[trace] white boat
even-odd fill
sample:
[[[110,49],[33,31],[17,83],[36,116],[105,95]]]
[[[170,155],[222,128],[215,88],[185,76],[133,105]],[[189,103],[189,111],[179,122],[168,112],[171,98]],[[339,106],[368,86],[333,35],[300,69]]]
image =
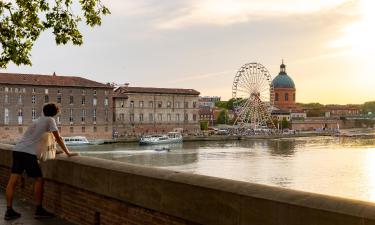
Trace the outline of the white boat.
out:
[[[140,142],[138,142],[142,145],[146,145],[161,144],[175,143],[182,142],[183,139],[181,134],[178,132],[170,132],[166,135],[159,135],[145,136],[141,137]]]
[[[85,138],[87,137],[81,136],[73,136],[71,137],[63,137],[63,139],[66,145],[69,146],[84,145],[88,145],[91,143]]]
[[[89,143],[92,145],[100,145],[105,143],[105,140],[101,139],[97,139],[93,140],[89,140]]]

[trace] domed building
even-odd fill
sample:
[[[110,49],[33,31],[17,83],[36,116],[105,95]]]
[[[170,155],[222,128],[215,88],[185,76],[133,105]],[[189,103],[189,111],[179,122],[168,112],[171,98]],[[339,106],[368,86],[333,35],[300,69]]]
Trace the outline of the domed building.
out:
[[[273,88],[273,93],[271,93],[271,98],[273,98],[274,102],[274,106],[279,109],[282,110],[290,111],[296,108],[296,90],[294,82],[290,76],[286,73],[286,67],[283,61],[282,60],[282,64],[280,66],[280,71],[278,75],[274,78],[271,84]]]

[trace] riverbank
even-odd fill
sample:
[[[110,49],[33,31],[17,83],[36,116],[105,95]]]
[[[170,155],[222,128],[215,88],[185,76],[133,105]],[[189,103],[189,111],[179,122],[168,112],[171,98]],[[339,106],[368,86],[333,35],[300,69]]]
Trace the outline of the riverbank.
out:
[[[230,135],[221,135],[199,136],[184,136],[183,141],[186,142],[207,141],[224,141],[243,140],[247,140],[268,139],[276,139],[287,138],[306,137],[325,136],[329,136],[333,135],[329,133],[305,132],[307,133],[290,134],[268,135],[256,135],[252,136]],[[139,142],[139,138],[137,137],[128,137],[126,138],[120,138],[105,140],[104,144],[121,143],[132,143]]]
[[[184,136],[183,141],[186,142],[213,141],[223,141],[246,140],[261,140],[291,138],[305,137],[328,136],[332,136],[332,133],[314,132],[302,132],[295,134],[288,134],[266,135],[255,135],[251,136],[231,135],[220,135],[198,136]],[[102,144],[125,143],[135,143],[139,142],[140,138],[138,137],[124,137],[126,138],[104,139]],[[340,137],[367,138],[375,138],[375,134],[371,133],[364,133],[346,132],[342,133],[334,136]],[[2,140],[0,143],[9,144],[15,145],[15,142],[13,142]]]

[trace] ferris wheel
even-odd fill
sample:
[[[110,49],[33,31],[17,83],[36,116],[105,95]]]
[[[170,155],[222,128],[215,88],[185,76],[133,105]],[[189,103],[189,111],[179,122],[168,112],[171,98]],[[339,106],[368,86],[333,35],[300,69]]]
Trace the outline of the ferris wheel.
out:
[[[276,129],[271,118],[271,112],[274,98],[273,95],[274,93],[271,85],[272,79],[270,74],[266,68],[260,63],[252,62],[254,63],[247,63],[240,68],[235,75],[232,87],[232,97],[234,100],[234,109],[236,116],[235,124],[236,124],[241,128],[250,128],[254,129],[266,127]]]

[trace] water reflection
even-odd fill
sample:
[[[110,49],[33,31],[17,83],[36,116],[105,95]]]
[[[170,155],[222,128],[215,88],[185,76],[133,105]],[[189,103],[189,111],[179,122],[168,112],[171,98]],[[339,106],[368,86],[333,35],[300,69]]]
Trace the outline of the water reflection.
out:
[[[71,149],[79,152],[83,155],[109,159],[124,162],[155,167],[161,167],[173,170],[219,177],[282,187],[306,191],[358,199],[375,201],[375,140],[366,138],[309,137],[304,138],[297,138],[273,140],[258,140],[215,142],[186,142],[182,144],[173,146],[167,146],[171,151],[155,151],[156,148],[162,148],[166,146],[140,146],[136,143],[132,144],[116,144],[96,146],[89,146]]]
[[[137,164],[146,165],[144,166],[164,167],[180,165],[188,164],[197,161],[198,158],[196,153],[181,154],[177,153],[173,153],[173,151],[169,153],[163,152],[159,152],[155,154],[151,154],[133,155],[125,157],[120,157],[116,159],[118,161]]]
[[[271,155],[288,156],[292,156],[293,155],[295,151],[296,141],[292,139],[293,140],[289,140],[281,139],[283,140],[279,140],[269,141],[268,147],[269,151],[270,149]]]
[[[79,152],[83,156],[89,156],[124,162],[129,163],[138,164],[147,166],[162,167],[167,167],[171,166],[188,164],[197,161],[197,152],[185,152],[181,150],[186,148],[182,143],[178,143],[158,145],[147,145],[141,146],[135,143],[130,144],[115,144],[95,146],[83,146],[71,147],[72,150]],[[193,150],[199,148],[196,146],[192,146],[188,149]]]

